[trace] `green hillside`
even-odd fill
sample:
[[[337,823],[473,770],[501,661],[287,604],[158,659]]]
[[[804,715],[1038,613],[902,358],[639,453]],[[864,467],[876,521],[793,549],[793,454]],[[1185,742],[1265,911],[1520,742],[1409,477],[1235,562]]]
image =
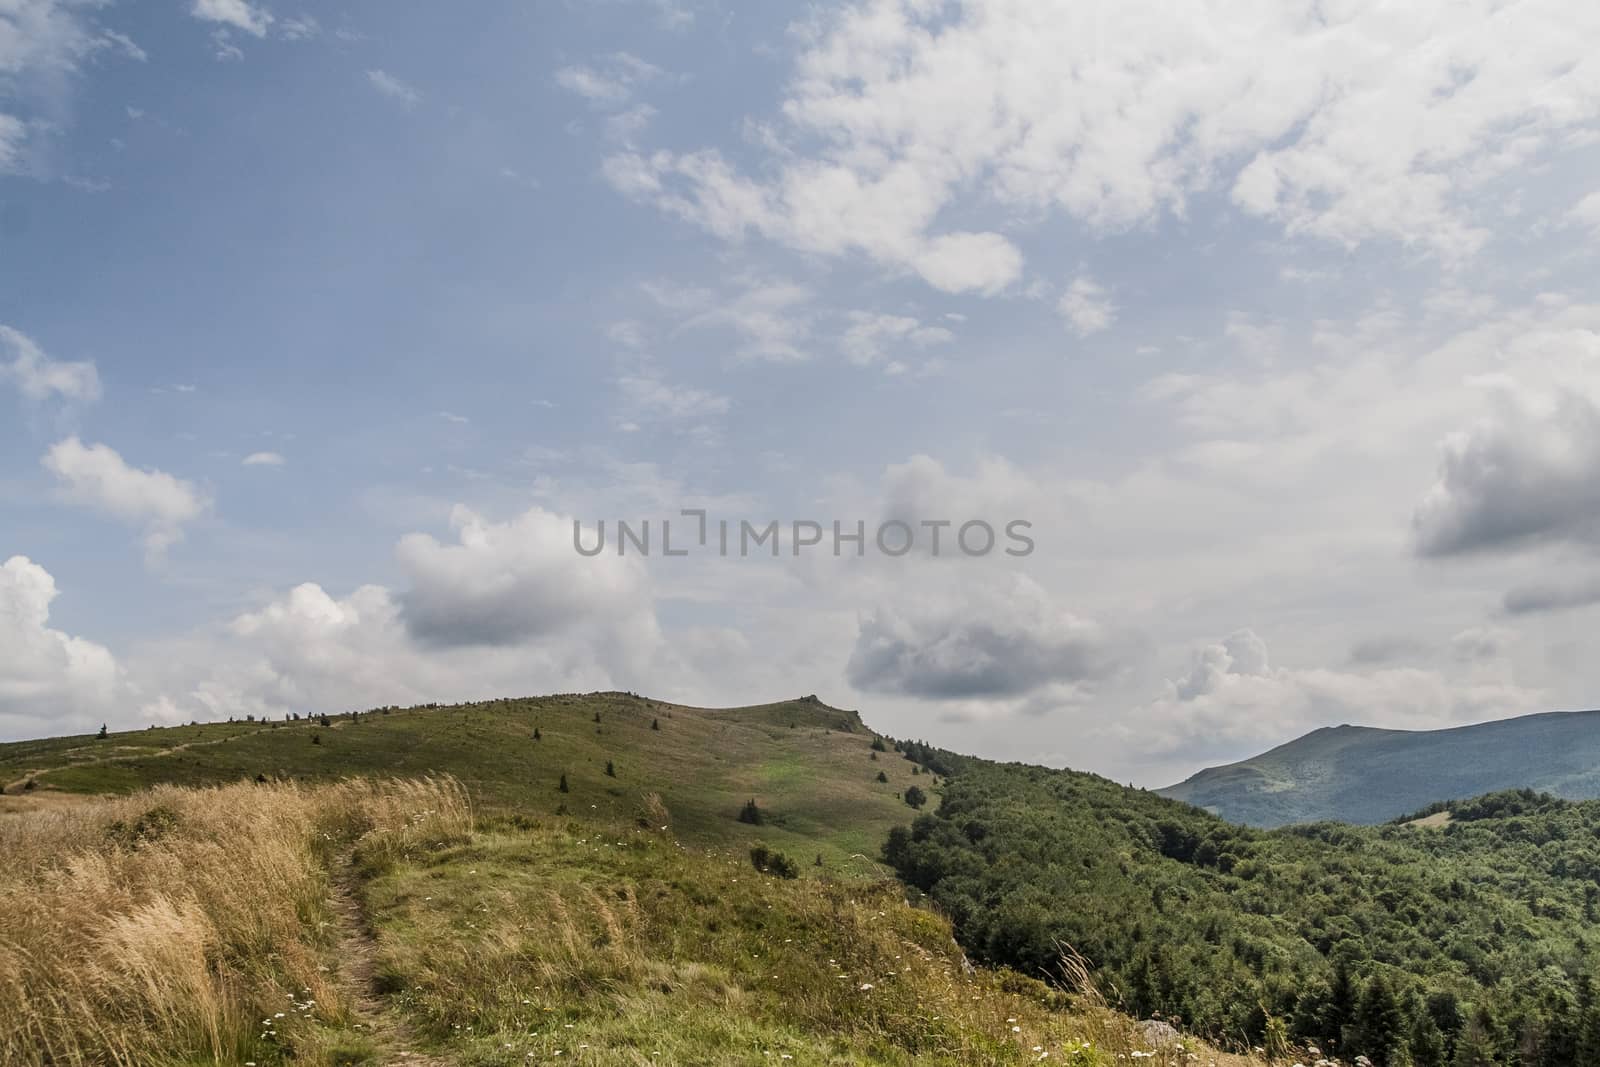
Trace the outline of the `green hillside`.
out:
[[[1160,791],[1163,795],[1202,807],[1228,820],[1263,827],[1327,820],[1364,824],[1381,823],[1436,802],[1513,789],[1532,789],[1575,801],[1600,798],[1600,711],[1539,714],[1444,730],[1400,731],[1346,725],[1320,729],[1250,759],[1201,771],[1183,782]]]
[[[1263,831],[1228,823],[1197,809],[1086,774],[973,761],[949,781],[940,810],[892,833],[885,853],[899,874],[953,919],[958,939],[978,958],[1030,972],[1047,966],[1063,942],[1092,959],[1103,986],[1134,1014],[1178,1017],[1201,1032],[1236,1041],[1261,1042],[1278,1033],[1387,1064],[1517,1064],[1523,1067],[1600,1067],[1600,802],[1574,803],[1522,791],[1430,808],[1423,825],[1351,826],[1325,823]]]
[[[672,815],[674,834],[697,844],[744,846],[758,837],[811,863],[821,853],[827,868],[872,872],[885,834],[914,814],[901,797],[915,784],[937,805],[936,780],[891,750],[874,751],[875,738],[855,712],[835,709],[808,698],[754,707],[713,710],[677,706],[621,692],[502,700],[444,707],[393,708],[294,721],[216,723],[0,745],[0,782],[14,795],[31,780],[36,790],[82,793],[122,793],[154,784],[213,785],[257,778],[319,781],[354,775],[412,776],[449,774],[464,784],[479,811],[548,815],[563,812],[614,823],[634,820],[647,794],[656,794]],[[760,827],[738,821],[740,811],[752,798],[764,815]]]
[[[949,1030],[961,984],[942,986],[956,956],[924,939],[891,874],[948,921],[967,956],[999,969],[996,990],[1023,990],[1041,1012],[1057,1009],[1050,993],[1019,978],[1061,980],[1063,960],[1079,952],[1113,1005],[1135,1018],[1159,1016],[1226,1047],[1366,1052],[1377,1064],[1600,1067],[1600,803],[1573,803],[1525,791],[1420,807],[1410,823],[1368,827],[1322,823],[1268,831],[1232,824],[1188,804],[1077,772],[991,762],[875,735],[857,715],[808,698],[743,709],[697,710],[617,692],[364,712],[327,719],[213,724],[0,746],[0,817],[0,850],[26,832],[28,813],[54,809],[75,820],[79,804],[122,804],[80,843],[140,851],[186,818],[134,791],[156,783],[276,796],[292,812],[297,790],[447,775],[472,816],[433,851],[356,855],[346,898],[373,936],[346,1016],[395,1019],[386,1047],[453,1048],[452,1062],[512,1063],[495,1049],[546,1056],[583,1051],[562,1039],[529,1044],[522,1027],[580,1026],[614,1052],[593,1062],[645,1062],[649,1035],[673,1033],[673,1060],[693,1063],[696,1034],[722,1050],[708,1062],[741,1062],[756,1047],[823,1062],[1002,1062],[1034,1046],[989,1045],[991,1020]],[[870,970],[902,982],[911,956],[943,960],[887,1012],[821,991]],[[58,897],[37,890],[98,867],[71,859],[16,892],[44,908]],[[1038,1023],[1041,1050],[1063,1053],[1084,1024],[1052,1015]],[[319,844],[307,880],[340,879],[339,858]],[[1327,731],[1323,752],[1360,747],[1365,731]],[[30,969],[0,960],[0,980],[27,991]],[[41,848],[22,843],[23,867],[40,862]],[[326,840],[360,839],[362,819]],[[272,1062],[324,1062],[301,1053]]]
[[[855,715],[803,700],[723,712],[681,708],[618,693],[376,713],[294,724],[239,723],[5,746],[0,835],[0,1062],[22,1066],[275,1067],[748,1064],[1065,1064],[1260,1067],[1263,1061],[1139,1024],[1100,1001],[1089,977],[1055,960],[1048,976],[1069,978],[1072,991],[1008,969],[970,966],[942,916],[910,906],[886,868],[849,850],[916,814],[896,794],[944,780],[906,757],[945,762],[919,745],[879,745]],[[390,778],[395,766],[471,777]],[[764,813],[758,826],[737,819],[751,798]]]

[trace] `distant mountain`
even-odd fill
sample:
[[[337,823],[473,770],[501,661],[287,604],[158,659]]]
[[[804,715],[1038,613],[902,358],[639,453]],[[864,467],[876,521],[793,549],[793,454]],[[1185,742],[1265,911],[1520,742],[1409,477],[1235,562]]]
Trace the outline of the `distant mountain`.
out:
[[[1265,827],[1324,820],[1369,824],[1384,822],[1442,800],[1460,799],[1507,789],[1530,788],[1574,800],[1600,798],[1600,711],[1538,714],[1436,731],[1403,731],[1345,725],[1319,729],[1253,758],[1201,771],[1181,783],[1158,791],[1163,795],[1202,807],[1230,821]]]

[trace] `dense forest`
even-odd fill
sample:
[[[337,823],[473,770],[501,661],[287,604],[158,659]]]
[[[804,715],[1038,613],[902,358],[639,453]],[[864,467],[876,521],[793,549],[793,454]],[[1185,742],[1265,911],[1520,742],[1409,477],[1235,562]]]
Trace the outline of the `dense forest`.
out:
[[[1600,968],[1600,802],[1572,803],[1523,790],[1450,803],[1379,828],[1323,823],[1266,831],[1226,823],[1198,809],[1086,774],[962,759],[911,742],[901,752],[947,777],[940,808],[891,833],[883,853],[902,878],[950,915],[969,953],[1035,974],[1058,975],[1063,945],[1087,957],[1103,995],[1142,1016],[1178,1017],[1187,1028],[1227,1041],[1272,1046],[1293,1039],[1352,1056],[1363,1052],[1379,1064],[1600,1067],[1600,1012],[1595,981]]]

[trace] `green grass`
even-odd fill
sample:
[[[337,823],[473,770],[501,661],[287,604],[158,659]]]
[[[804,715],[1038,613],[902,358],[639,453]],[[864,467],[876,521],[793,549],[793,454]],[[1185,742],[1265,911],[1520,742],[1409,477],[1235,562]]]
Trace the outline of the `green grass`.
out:
[[[1071,1012],[1065,994],[1011,972],[964,968],[945,921],[907,905],[897,883],[782,880],[756,871],[742,851],[687,848],[664,833],[569,819],[504,819],[475,835],[470,843],[369,871],[365,900],[378,940],[380,982],[426,1047],[452,1063],[719,1064],[996,1064],[1050,1062],[1092,1065],[1124,1062],[1139,1044],[1120,1016]],[[1146,1062],[1187,1063],[1180,1050]]]
[[[688,843],[746,848],[758,838],[794,856],[810,873],[819,853],[828,872],[875,876],[878,849],[888,830],[914,816],[897,795],[914,783],[938,797],[930,776],[912,776],[912,765],[892,750],[870,760],[873,735],[855,714],[805,699],[738,709],[696,709],[615,693],[491,701],[478,704],[376,711],[332,718],[327,728],[314,721],[209,724],[0,745],[0,781],[13,793],[31,776],[41,789],[80,793],[124,793],[156,783],[212,785],[257,777],[311,781],[354,776],[453,775],[465,785],[480,810],[550,816],[560,812],[608,823],[630,823],[639,815],[645,794],[656,793],[672,814],[672,831]],[[769,819],[757,828],[737,821],[739,809],[754,798]],[[616,778],[604,774],[607,761],[615,764]],[[570,792],[556,788],[565,773]],[[881,769],[891,781],[875,781]]]

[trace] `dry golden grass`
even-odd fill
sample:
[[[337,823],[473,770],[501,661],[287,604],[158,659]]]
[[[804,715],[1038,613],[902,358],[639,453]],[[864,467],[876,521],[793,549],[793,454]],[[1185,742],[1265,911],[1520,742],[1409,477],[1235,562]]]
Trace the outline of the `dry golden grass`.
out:
[[[245,1062],[260,1048],[275,1053],[294,1040],[295,1023],[338,1020],[349,1008],[326,966],[329,859],[359,839],[367,855],[393,858],[420,846],[469,833],[472,817],[461,787],[446,780],[378,783],[354,781],[315,787],[243,784],[211,789],[158,788],[126,798],[38,806],[0,818],[0,899],[5,901],[0,931],[0,1062],[10,1065],[150,1064],[196,1062]],[[284,1023],[261,1024],[284,1011]]]

